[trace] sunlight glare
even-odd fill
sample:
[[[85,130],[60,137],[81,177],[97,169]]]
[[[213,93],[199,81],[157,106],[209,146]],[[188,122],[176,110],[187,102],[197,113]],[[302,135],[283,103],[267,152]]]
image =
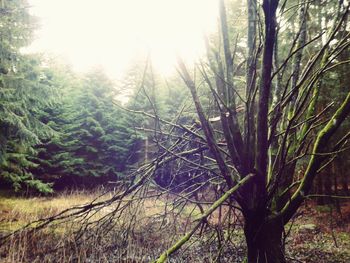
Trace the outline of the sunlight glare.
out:
[[[166,75],[173,71],[173,66],[177,53],[189,62],[194,61],[204,50],[203,36],[215,30],[217,21],[217,0],[102,0],[98,1],[86,0],[29,0],[31,7],[31,12],[39,18],[41,27],[36,34],[36,39],[28,49],[35,52],[42,51],[62,56],[70,62],[76,71],[85,71],[96,65],[102,66],[112,78],[119,78],[132,62],[143,59],[150,53],[155,70]]]

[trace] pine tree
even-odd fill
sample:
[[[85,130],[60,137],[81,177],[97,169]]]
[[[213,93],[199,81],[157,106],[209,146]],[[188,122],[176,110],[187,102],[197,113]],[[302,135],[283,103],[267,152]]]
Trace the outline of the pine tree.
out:
[[[38,146],[39,153],[35,161],[39,166],[33,170],[43,181],[56,182],[58,188],[65,187],[92,187],[96,184],[105,182],[109,180],[120,180],[124,173],[129,167],[137,137],[130,128],[126,114],[112,104],[116,93],[113,82],[108,79],[101,71],[96,70],[75,82],[75,86],[65,87],[64,96],[59,105],[47,109],[45,115],[41,115],[59,135]]]
[[[19,0],[13,1],[1,1],[0,14],[0,102],[0,179],[9,183],[17,190],[21,189],[24,184],[30,188],[36,188],[44,192],[50,192],[50,187],[35,179],[29,171],[29,169],[36,165],[29,161],[28,157],[34,153],[33,145],[39,142],[41,138],[48,137],[52,131],[35,117],[35,113],[39,111],[44,105],[48,105],[54,97],[52,92],[54,89],[41,67],[39,58],[32,55],[30,56],[21,54],[20,49],[30,43],[35,25],[35,21],[33,17],[29,15],[27,1]]]

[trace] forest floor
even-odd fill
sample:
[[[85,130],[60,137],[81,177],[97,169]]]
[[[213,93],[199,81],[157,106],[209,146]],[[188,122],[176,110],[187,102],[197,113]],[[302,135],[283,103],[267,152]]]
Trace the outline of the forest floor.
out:
[[[74,242],[64,226],[58,227],[53,230],[47,230],[36,236],[31,236],[24,234],[16,236],[0,248],[0,262],[109,262],[149,262],[162,252],[168,246],[176,241],[190,226],[187,219],[179,217],[173,217],[171,221],[161,222],[150,219],[142,221],[141,226],[132,230],[125,239],[125,229],[118,229],[105,236],[97,238],[82,245]],[[286,231],[291,230],[286,239],[286,254],[288,262],[323,263],[333,262],[338,263],[350,262],[350,201],[342,202],[340,211],[333,206],[319,206],[310,201],[301,208],[294,221],[287,226]],[[10,196],[5,194],[0,195],[0,235],[19,228],[31,221],[57,214],[60,211],[73,205],[83,204],[88,202],[99,193],[81,192],[62,193],[54,197],[34,197],[26,198]],[[244,262],[245,248],[242,228],[232,229],[229,235],[228,230],[219,228],[213,218],[211,231],[203,230],[201,235],[195,235],[188,244],[172,257],[168,262]],[[164,203],[160,200],[149,200],[143,204],[143,212],[138,212],[138,216],[158,214]],[[220,231],[222,238],[222,242],[216,242]],[[59,247],[58,243],[62,244],[63,239],[65,246]]]

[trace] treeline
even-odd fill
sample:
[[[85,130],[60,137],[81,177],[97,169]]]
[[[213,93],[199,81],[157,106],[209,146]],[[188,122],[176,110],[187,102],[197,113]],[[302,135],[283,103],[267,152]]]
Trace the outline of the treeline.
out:
[[[60,65],[57,61],[51,60],[39,55],[26,55],[20,50],[31,42],[36,23],[35,19],[29,15],[26,1],[18,0],[4,2],[0,10],[0,149],[0,183],[3,188],[8,188],[18,191],[38,191],[44,193],[49,193],[53,191],[53,185],[57,188],[72,187],[84,185],[88,187],[107,180],[118,180],[137,160],[136,151],[141,138],[133,129],[131,123],[132,118],[125,112],[113,105],[117,92],[116,85],[99,70],[80,76],[76,74],[65,65]]]
[[[100,181],[110,180],[115,181],[137,160],[135,155],[140,136],[132,129],[130,115],[113,105],[116,94],[115,84],[98,70],[80,77],[73,74],[70,70],[55,68],[51,65],[43,65],[43,60],[32,56],[24,56],[18,53],[15,67],[2,74],[2,101],[0,123],[1,121],[1,183],[16,190],[36,190],[46,193],[51,192],[54,183],[57,188],[83,186],[88,187]]]
[[[66,188],[90,188],[113,181],[124,180],[127,174],[144,161],[152,158],[152,138],[148,140],[149,132],[158,123],[141,115],[126,111],[115,105],[121,104],[121,97],[125,107],[135,111],[155,112],[165,118],[170,119],[175,115],[179,106],[187,95],[182,85],[176,85],[180,82],[166,83],[156,77],[149,62],[140,62],[130,69],[122,82],[117,83],[108,78],[101,69],[97,68],[85,74],[79,75],[68,66],[55,59],[40,54],[25,54],[22,49],[30,44],[37,24],[35,18],[29,14],[27,1],[21,0],[4,2],[0,9],[0,147],[0,187],[20,192],[36,192],[47,193]]]

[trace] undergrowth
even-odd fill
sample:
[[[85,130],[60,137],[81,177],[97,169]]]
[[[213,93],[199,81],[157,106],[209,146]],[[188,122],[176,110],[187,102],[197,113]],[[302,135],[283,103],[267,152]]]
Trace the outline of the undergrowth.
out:
[[[115,227],[105,235],[100,235],[98,229],[85,233],[77,239],[74,231],[80,226],[78,222],[67,222],[49,227],[36,232],[23,231],[9,239],[0,249],[0,262],[12,263],[33,262],[150,262],[186,232],[190,229],[192,220],[198,215],[197,207],[184,207],[183,215],[168,213],[164,219],[161,215],[165,207],[165,200],[157,199],[150,199],[142,203],[142,207],[137,208],[137,219],[132,212],[133,208],[115,222]],[[321,211],[313,206],[303,207],[302,212],[290,226],[291,233],[286,240],[286,251],[289,262],[350,262],[349,230],[350,212],[349,205],[345,204],[342,215],[334,214],[331,222],[329,210]],[[244,237],[239,218],[237,220],[237,226],[228,228],[218,224],[218,220],[214,215],[207,226],[200,229],[187,245],[170,258],[168,262],[243,262],[245,253]],[[86,203],[100,194],[96,192],[66,192],[54,197],[36,197],[26,198],[6,196],[0,198],[0,234],[4,235],[27,224],[28,222],[54,215],[60,211],[75,205]],[[127,222],[133,222],[132,228],[124,228]],[[107,207],[101,214],[110,212]]]

